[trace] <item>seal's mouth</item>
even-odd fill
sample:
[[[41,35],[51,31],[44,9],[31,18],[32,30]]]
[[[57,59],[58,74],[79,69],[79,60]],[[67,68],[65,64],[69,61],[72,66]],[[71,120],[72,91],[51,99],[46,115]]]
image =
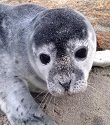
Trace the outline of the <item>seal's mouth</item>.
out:
[[[83,80],[79,80],[74,83],[71,81],[68,83],[63,84],[63,86],[60,82],[56,84],[55,84],[51,82],[48,82],[47,86],[48,90],[49,91],[51,95],[59,97],[60,95],[60,97],[63,96],[68,96],[82,92],[84,92],[86,90],[87,86],[87,81]]]

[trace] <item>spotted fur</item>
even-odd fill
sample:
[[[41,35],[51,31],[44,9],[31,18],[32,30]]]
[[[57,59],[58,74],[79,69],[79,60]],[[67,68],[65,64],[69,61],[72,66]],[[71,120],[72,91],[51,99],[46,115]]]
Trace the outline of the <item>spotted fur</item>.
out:
[[[11,124],[12,125],[23,125],[21,124],[30,125],[56,125],[56,123],[43,113],[30,94],[29,89],[34,92],[38,92],[38,90],[46,90],[50,92],[54,96],[62,96],[66,94],[72,95],[71,94],[80,92],[85,90],[87,86],[87,81],[90,70],[92,66],[94,57],[96,50],[96,40],[94,31],[92,27],[87,18],[80,13],[74,10],[66,8],[58,9],[50,9],[35,5],[27,4],[26,5],[12,6],[0,4],[0,104],[1,108],[8,118]],[[43,53],[50,59],[47,64],[43,64],[40,59],[40,55]],[[84,48],[84,58],[77,58],[76,52],[80,51],[81,48]]]

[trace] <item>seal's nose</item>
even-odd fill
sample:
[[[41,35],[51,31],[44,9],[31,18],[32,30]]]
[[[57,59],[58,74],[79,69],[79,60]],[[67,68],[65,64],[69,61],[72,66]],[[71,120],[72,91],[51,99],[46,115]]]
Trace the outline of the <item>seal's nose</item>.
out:
[[[70,87],[71,79],[70,81],[62,84],[59,82],[61,86],[66,90],[64,91],[68,91]]]

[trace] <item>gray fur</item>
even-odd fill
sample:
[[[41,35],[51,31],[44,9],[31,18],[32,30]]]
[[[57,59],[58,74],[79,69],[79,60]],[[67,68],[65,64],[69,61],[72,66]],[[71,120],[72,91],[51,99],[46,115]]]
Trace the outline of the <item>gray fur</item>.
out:
[[[33,5],[14,6],[14,7],[6,5],[0,5],[0,34],[4,31],[5,34],[6,32],[5,39],[0,35],[0,104],[1,108],[7,116],[11,124],[12,125],[24,125],[22,124],[29,125],[55,125],[55,123],[44,114],[38,107],[38,106],[34,100],[31,96],[28,89],[25,85],[22,80],[25,80],[29,75],[32,80],[37,82],[42,83],[42,80],[36,79],[36,75],[30,65],[29,60],[28,62],[27,47],[26,49],[28,42],[29,38],[27,37],[30,35],[31,31],[31,21],[37,16],[39,12],[43,11],[45,8]],[[42,84],[41,87],[42,89]]]
[[[92,27],[85,17],[78,12],[70,9],[48,9],[40,6],[34,5],[29,5],[11,6],[0,4],[0,104],[1,108],[7,116],[11,124],[12,125],[56,125],[56,123],[46,116],[41,110],[30,95],[28,88],[32,91],[38,92],[38,88],[42,90],[47,90],[55,96],[65,95],[65,91],[62,85],[71,81],[70,90],[68,90],[68,94],[76,93],[84,90],[87,86],[87,80],[89,72],[92,66],[93,60],[94,55],[96,50],[96,42],[95,35],[94,31]],[[83,46],[89,49],[87,57],[83,60],[76,59],[74,55],[77,49]],[[51,58],[50,62],[47,66],[40,63],[39,57],[40,53],[48,54]],[[59,28],[59,23],[63,24],[60,30]],[[65,20],[69,21],[70,27],[69,26]],[[61,17],[62,21],[58,19],[58,17]],[[58,16],[61,14],[63,16]],[[49,41],[51,37],[51,41]]]

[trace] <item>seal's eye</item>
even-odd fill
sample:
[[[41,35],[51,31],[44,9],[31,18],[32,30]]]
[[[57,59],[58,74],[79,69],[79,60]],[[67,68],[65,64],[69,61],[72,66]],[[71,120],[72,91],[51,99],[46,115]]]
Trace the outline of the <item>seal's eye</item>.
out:
[[[39,57],[41,62],[46,65],[47,64],[50,62],[50,56],[46,54],[42,54],[44,53],[40,54],[40,56]]]
[[[87,54],[87,49],[88,48],[84,47],[79,49],[75,52],[75,57],[79,59],[83,59],[86,58]]]

